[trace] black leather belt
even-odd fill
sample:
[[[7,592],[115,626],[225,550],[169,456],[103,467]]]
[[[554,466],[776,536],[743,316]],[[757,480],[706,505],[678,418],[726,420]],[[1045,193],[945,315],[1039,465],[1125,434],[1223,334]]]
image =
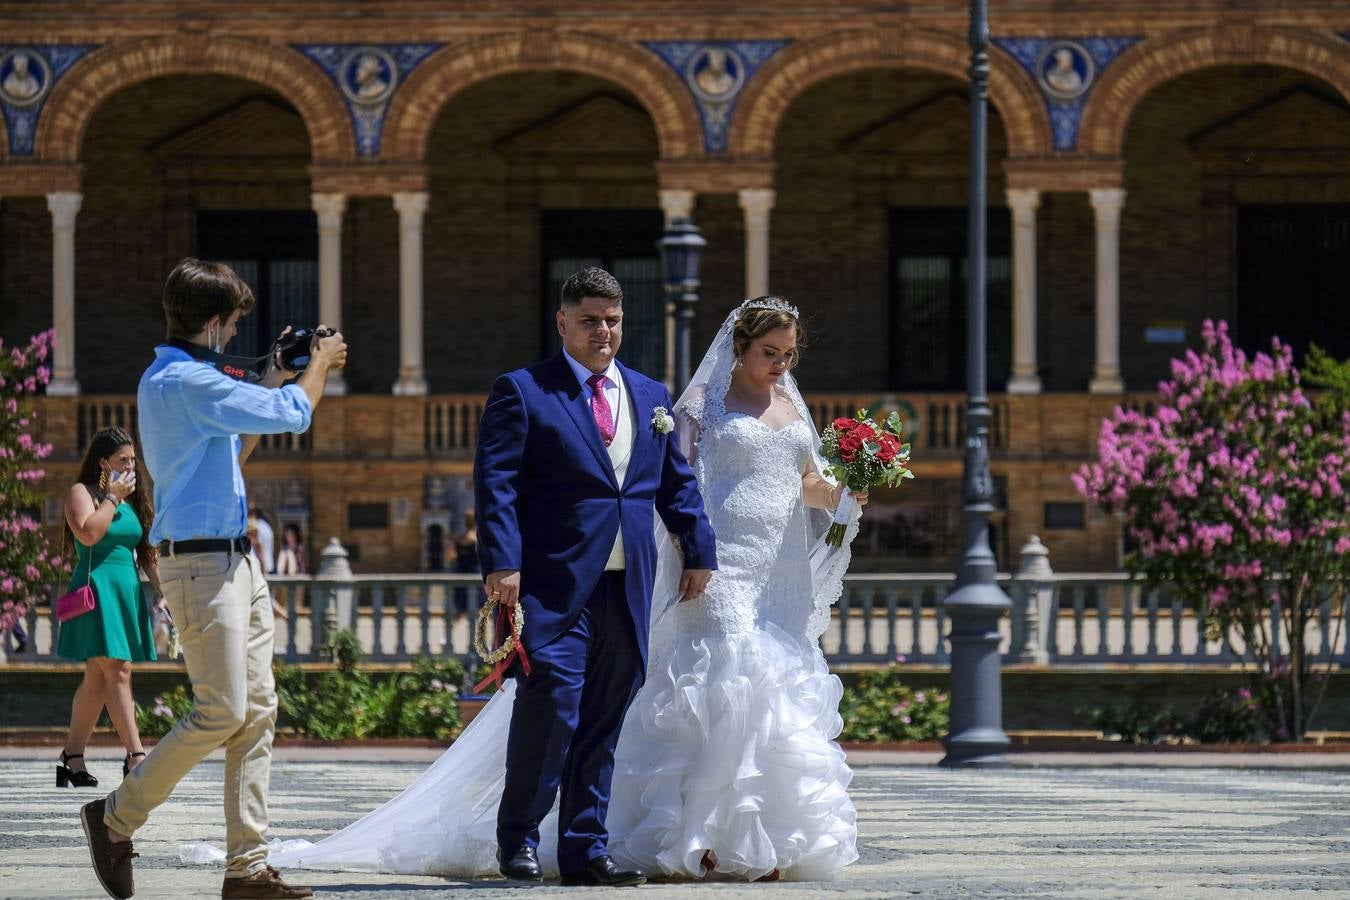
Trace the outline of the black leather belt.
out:
[[[163,541],[157,546],[160,554],[171,556],[202,553],[228,553],[232,552],[244,555],[250,553],[251,543],[249,537],[240,537],[232,539],[195,539],[180,541]]]

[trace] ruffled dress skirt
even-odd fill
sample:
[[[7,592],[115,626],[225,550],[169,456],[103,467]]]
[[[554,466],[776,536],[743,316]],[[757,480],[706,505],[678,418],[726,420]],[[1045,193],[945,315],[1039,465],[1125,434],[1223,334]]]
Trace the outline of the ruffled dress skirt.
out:
[[[852,776],[841,748],[834,741],[843,726],[838,710],[843,684],[829,672],[819,648],[770,625],[739,634],[677,639],[654,667],[620,734],[608,824],[610,853],[622,864],[671,877],[756,879],[778,870],[785,880],[829,881],[856,858],[856,812],[846,790]],[[709,849],[717,856],[715,874],[704,873],[701,863]]]

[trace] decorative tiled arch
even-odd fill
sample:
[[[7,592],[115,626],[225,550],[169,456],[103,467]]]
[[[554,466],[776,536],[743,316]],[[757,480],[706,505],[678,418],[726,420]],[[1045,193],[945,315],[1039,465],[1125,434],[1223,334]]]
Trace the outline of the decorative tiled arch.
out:
[[[111,95],[128,86],[159,76],[182,74],[218,74],[256,82],[275,91],[293,105],[305,123],[315,162],[348,161],[354,157],[355,142],[349,117],[341,97],[324,74],[294,50],[266,42],[220,36],[172,35],[106,45],[83,58],[53,89],[36,130],[36,157],[49,161],[77,161],[83,134],[94,111]]]
[[[1141,100],[1157,86],[1187,73],[1216,66],[1266,64],[1298,70],[1331,83],[1350,102],[1350,46],[1329,35],[1276,28],[1243,26],[1200,31],[1187,31],[1148,40],[1124,51],[1095,87],[1083,113],[1079,136],[1079,149],[1096,157],[1112,158],[1121,156],[1128,123]]]
[[[679,80],[655,54],[635,45],[577,32],[530,31],[496,35],[442,48],[415,69],[393,98],[383,131],[382,157],[395,161],[420,162],[425,159],[434,122],[447,100],[474,83],[512,72],[536,70],[570,70],[609,80],[632,93],[652,117],[663,159],[688,159],[702,156],[702,130],[694,102]]]
[[[13,102],[10,98],[0,95],[0,107],[3,111],[4,142],[3,149],[12,159],[33,158],[36,126],[53,87],[73,65],[99,45],[93,44],[15,44],[0,46],[0,61],[14,54],[22,53],[39,61],[38,66],[47,83],[42,85],[37,96],[24,103]]]
[[[359,157],[378,157],[384,121],[389,104],[401,83],[414,68],[442,45],[437,43],[381,44],[299,44],[293,45],[323,69],[339,90],[343,90],[343,66],[349,59],[373,52],[380,55],[388,66],[392,68],[392,83],[387,86],[388,96],[371,101],[352,96],[345,97],[351,115],[356,141],[356,152]]]
[[[916,68],[940,72],[965,80],[970,63],[968,44],[952,34],[915,29],[874,29],[832,33],[817,39],[792,44],[767,62],[742,93],[731,129],[732,155],[741,158],[771,158],[777,129],[786,110],[800,93],[814,84],[845,73],[874,68]],[[1043,156],[1051,152],[1051,128],[1039,90],[1015,60],[996,47],[991,47],[990,98],[1002,118],[1011,158]]]
[[[1024,37],[996,38],[995,42],[1021,64],[1031,77],[1041,86],[1051,124],[1054,149],[1061,153],[1071,153],[1077,150],[1082,111],[1095,85],[1096,77],[1108,69],[1120,53],[1140,40],[1134,36],[1098,36],[1066,38],[1062,37]],[[1059,47],[1067,49],[1089,67],[1085,78],[1077,88],[1082,92],[1075,96],[1057,95],[1048,83],[1042,81],[1041,69],[1048,54]]]

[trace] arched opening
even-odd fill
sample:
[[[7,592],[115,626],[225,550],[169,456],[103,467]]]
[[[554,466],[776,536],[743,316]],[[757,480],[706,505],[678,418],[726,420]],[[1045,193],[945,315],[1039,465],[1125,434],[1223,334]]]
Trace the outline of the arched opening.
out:
[[[659,378],[664,364],[664,311],[657,241],[663,225],[657,201],[657,134],[650,116],[634,96],[611,82],[589,75],[564,71],[523,71],[484,80],[454,95],[443,107],[432,130],[428,158],[430,202],[424,226],[426,303],[425,320],[427,375],[432,391],[483,391],[489,374],[534,361],[557,347],[553,316],[562,279],[583,265],[601,265],[614,273],[625,289],[625,330],[620,359]],[[354,236],[397,233],[386,221],[387,202],[355,201],[350,220]],[[388,277],[386,254],[359,254],[353,261],[353,277],[362,283]],[[362,311],[380,346],[396,347],[396,325],[382,309]],[[377,367],[377,371],[394,371],[393,359]],[[374,298],[380,292],[367,290],[356,293]]]
[[[796,98],[785,114],[776,139],[777,202],[773,223],[772,266],[774,286],[817,314],[811,320],[829,353],[811,357],[802,378],[814,390],[959,390],[964,388],[965,277],[968,189],[969,108],[966,84],[950,76],[910,68],[859,71],[817,83]],[[1010,363],[1010,232],[1000,179],[1007,146],[1000,117],[991,109],[989,135],[989,373],[996,390],[1007,377]]]
[[[926,70],[889,68],[856,71],[819,82],[797,96],[785,113],[775,141],[777,203],[773,212],[772,289],[792,297],[804,312],[811,339],[797,377],[807,392],[840,392],[877,400],[879,410],[908,409],[912,424],[924,429],[932,406],[922,394],[964,390],[968,209],[969,107],[967,85],[952,76]],[[901,491],[876,491],[853,552],[858,570],[936,570],[946,567],[961,547],[960,480],[955,470],[938,468]],[[989,133],[989,375],[995,389],[1007,378],[1010,365],[1011,265],[1009,216],[1003,198],[1002,163],[1008,152],[1001,118],[991,109]],[[1009,559],[1005,527],[1005,477],[998,473],[995,551],[1001,563]]]
[[[1204,318],[1228,319],[1240,344],[1249,351],[1269,349],[1272,335],[1292,344],[1298,362],[1312,341],[1344,358],[1350,351],[1350,175],[1350,106],[1330,84],[1292,69],[1261,65],[1211,68],[1185,74],[1155,87],[1137,106],[1125,131],[1126,197],[1121,232],[1122,353],[1131,385],[1151,388],[1184,343],[1194,343]]]
[[[262,353],[283,325],[311,323],[317,302],[315,229],[309,195],[310,144],[302,119],[280,95],[253,82],[216,75],[162,76],[131,85],[108,97],[91,115],[80,145],[83,195],[75,231],[76,367],[87,374],[84,393],[131,393],[165,330],[160,300],[164,279],[177,260],[190,255],[229,261],[253,287],[260,301],[229,351],[246,354]],[[43,197],[8,199],[4,218],[6,279],[32,287],[13,294],[31,298],[5,330],[31,331],[50,326],[51,220]]]

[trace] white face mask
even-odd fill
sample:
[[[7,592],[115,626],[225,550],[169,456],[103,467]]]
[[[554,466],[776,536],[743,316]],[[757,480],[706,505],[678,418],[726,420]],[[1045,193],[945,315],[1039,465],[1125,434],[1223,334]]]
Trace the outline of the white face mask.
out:
[[[210,343],[214,352],[217,353],[222,353],[222,347],[219,341],[220,333],[219,325],[217,327],[214,340],[210,337],[210,333],[208,330],[208,343]]]

